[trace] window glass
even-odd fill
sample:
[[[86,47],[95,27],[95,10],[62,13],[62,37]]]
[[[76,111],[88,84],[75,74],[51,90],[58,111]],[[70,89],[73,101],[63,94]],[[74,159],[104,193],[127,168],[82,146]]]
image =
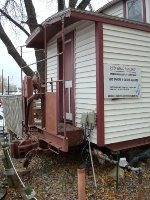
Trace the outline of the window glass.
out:
[[[142,22],[143,20],[143,9],[142,0],[128,0],[127,3],[127,15],[128,19],[129,19]]]

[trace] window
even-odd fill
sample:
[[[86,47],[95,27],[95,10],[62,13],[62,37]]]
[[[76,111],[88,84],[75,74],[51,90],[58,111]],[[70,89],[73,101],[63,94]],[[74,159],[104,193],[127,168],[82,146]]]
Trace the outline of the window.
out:
[[[143,22],[143,1],[141,0],[128,0],[127,3],[127,17],[128,19],[138,21]]]

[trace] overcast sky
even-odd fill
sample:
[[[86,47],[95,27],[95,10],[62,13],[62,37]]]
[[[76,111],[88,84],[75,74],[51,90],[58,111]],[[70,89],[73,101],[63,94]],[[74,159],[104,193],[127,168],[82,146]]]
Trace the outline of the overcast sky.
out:
[[[19,88],[21,84],[21,79],[20,77],[21,73],[20,69],[16,63],[13,59],[7,52],[8,51],[0,39],[0,76],[3,68],[4,76],[6,79],[9,75],[10,79],[10,83],[16,84]],[[46,0],[42,0],[38,1],[37,0],[33,0],[33,1],[36,11],[38,19],[38,23],[40,23],[46,19],[48,17],[53,14],[57,11],[55,0],[53,0],[53,2],[51,5],[46,3]],[[6,27],[5,31],[10,35],[12,35],[13,41],[14,44],[15,42],[15,46],[20,52],[20,46],[25,44],[26,39],[27,39],[25,35],[23,33],[20,38],[16,38],[13,36],[13,32],[10,32],[10,29]],[[23,48],[23,56],[27,63],[29,64],[35,61],[34,55],[32,49],[29,49]],[[91,3],[94,9],[95,11],[109,1],[107,0],[91,0]],[[31,68],[35,71],[36,69],[35,65]],[[50,6],[50,10],[49,8]]]

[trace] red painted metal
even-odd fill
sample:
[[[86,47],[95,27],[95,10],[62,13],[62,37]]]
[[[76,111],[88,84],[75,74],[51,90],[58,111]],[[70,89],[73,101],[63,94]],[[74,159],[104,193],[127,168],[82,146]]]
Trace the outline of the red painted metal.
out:
[[[121,18],[117,18],[115,19],[114,17],[108,16],[102,16],[94,15],[93,13],[93,15],[86,13],[82,13],[78,11],[77,12],[73,11],[71,13],[71,17],[85,20],[89,20],[103,23],[119,26],[129,28],[143,31],[150,32],[150,26],[149,26],[145,24],[139,23],[141,22],[136,22]]]
[[[45,120],[46,125],[45,127],[47,132],[54,134],[58,135],[57,134],[58,125],[57,120],[57,99],[56,99],[57,97],[56,93],[52,92],[46,92],[45,96],[46,106],[46,122]]]
[[[147,137],[143,138],[132,140],[122,142],[118,143],[110,144],[106,145],[106,147],[113,151],[116,151],[123,150],[136,147],[144,145],[149,145],[150,143],[150,137]]]
[[[65,63],[65,80],[72,80],[72,85],[71,98],[71,102],[72,120],[72,125],[75,125],[75,110],[74,93],[74,56],[74,33],[72,30],[72,32],[65,34],[65,53],[64,57]],[[62,97],[63,95],[62,90],[63,92],[63,87],[62,83],[58,83],[57,92],[58,90],[58,121],[61,122],[63,121],[63,99]],[[61,55],[58,58],[58,69],[57,67],[58,73],[58,79],[63,79],[63,70],[62,65],[63,59]],[[59,52],[63,51],[62,50],[62,38],[58,38],[57,43],[58,54],[60,54]],[[67,92],[65,98],[67,99]],[[70,42],[67,42],[68,41]]]
[[[45,26],[44,29],[44,43],[45,57],[45,92],[47,92],[47,38],[46,27],[48,26]]]
[[[146,1],[144,0],[142,0],[143,4],[143,22],[147,23],[146,22]]]
[[[66,100],[65,95],[65,38],[64,25],[65,21],[64,23],[64,16],[62,19],[62,48],[63,56],[62,61],[63,75],[63,113],[64,127],[64,136],[66,139],[66,109],[65,98]]]
[[[23,83],[24,85],[23,93],[24,101],[25,104],[25,100],[28,105],[28,98],[32,96],[33,92],[32,78],[28,76],[25,76]],[[28,125],[31,126],[34,124],[34,117],[33,108],[33,104],[32,102],[30,108],[29,112]],[[25,111],[26,107],[24,110],[24,115],[25,113]]]
[[[42,122],[41,126],[42,124],[42,128],[45,128],[46,120],[46,105],[45,100],[45,96],[44,94],[41,98],[41,114]]]
[[[98,21],[95,25],[95,33],[96,41],[95,39],[96,45],[96,93],[97,111],[97,145],[100,146],[104,146],[105,143],[104,138],[104,85],[103,68],[103,24],[99,22]]]
[[[126,20],[127,17],[126,12],[126,0],[123,0],[123,16]]]

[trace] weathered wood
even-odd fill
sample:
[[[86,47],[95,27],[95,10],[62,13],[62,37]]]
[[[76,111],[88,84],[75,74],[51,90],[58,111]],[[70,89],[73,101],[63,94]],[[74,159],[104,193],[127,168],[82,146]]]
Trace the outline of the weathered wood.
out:
[[[5,197],[7,193],[6,189],[0,188],[0,200],[4,198]]]
[[[13,187],[18,188],[20,184],[19,185],[19,181],[17,176],[15,173],[11,175],[8,174],[6,174],[7,178],[8,183],[9,187]],[[7,171],[11,170],[13,167],[10,160],[6,150],[4,150],[4,155],[5,155],[2,159],[5,170],[6,173],[8,172]]]

